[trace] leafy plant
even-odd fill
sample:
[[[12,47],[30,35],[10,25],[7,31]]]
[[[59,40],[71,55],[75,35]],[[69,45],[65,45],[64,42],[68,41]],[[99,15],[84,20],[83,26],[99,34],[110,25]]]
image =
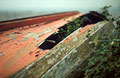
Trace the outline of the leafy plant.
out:
[[[120,71],[119,73],[120,67],[120,56],[119,58],[120,52],[120,43],[119,41],[115,41],[113,40],[109,41],[105,40],[107,41],[99,41],[99,42],[94,52],[94,56],[90,59],[89,58],[88,67],[90,67],[86,70],[85,75],[88,75],[91,71],[95,71],[94,72],[90,77],[91,78],[97,78],[98,75],[100,77],[98,78],[102,78],[105,77],[103,78],[107,77],[106,78],[110,76],[113,78],[114,77],[120,77]],[[98,65],[98,63],[101,64],[98,68],[94,69],[94,66]]]
[[[120,16],[117,18],[113,17],[109,12],[109,10],[108,9],[112,6],[106,6],[102,8],[100,12],[102,14],[106,16],[107,20],[113,23],[115,22],[116,26],[116,32],[118,33],[115,33],[116,35],[114,39],[102,40],[99,39],[99,37],[95,37],[95,39],[93,41],[94,45],[95,43],[96,48],[93,53],[95,54],[90,58],[88,63],[88,67],[85,71],[84,75],[89,78],[119,78],[120,76],[120,55],[119,57],[120,53],[120,41],[119,37],[120,38],[119,36],[120,32],[119,34],[120,26]]]
[[[78,18],[72,21],[73,22],[68,21],[68,22],[69,23],[64,26],[63,27],[63,28],[58,29],[61,30],[57,33],[59,33],[59,37],[61,40],[68,36],[69,35],[76,30],[81,27],[82,21],[82,19],[78,19]]]

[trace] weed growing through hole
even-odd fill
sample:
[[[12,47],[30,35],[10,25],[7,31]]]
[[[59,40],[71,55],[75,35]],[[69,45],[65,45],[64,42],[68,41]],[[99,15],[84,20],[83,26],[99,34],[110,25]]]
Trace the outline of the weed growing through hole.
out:
[[[90,11],[90,12],[79,17],[75,19],[74,17],[73,20],[74,21],[67,21],[69,22],[65,25],[59,28],[59,29],[58,33],[55,33],[48,37],[43,44],[42,44],[38,47],[45,50],[46,49],[50,49],[54,47],[54,46],[65,38],[73,32],[81,27],[82,28],[88,25],[97,23],[98,22],[105,20],[105,16],[98,13],[99,12],[94,11]],[[88,34],[86,37],[89,37],[90,35],[89,31]],[[54,43],[52,42],[50,41],[54,41]],[[66,21],[66,18],[65,19]]]
[[[62,40],[76,30],[81,27],[83,26],[81,26],[82,22],[82,19],[78,19],[78,18],[72,21],[73,22],[68,21],[68,25],[67,23],[63,28],[58,29],[61,30],[57,33],[59,33],[59,38]]]
[[[99,12],[94,11],[90,11],[90,12],[73,20],[72,22],[68,21],[68,24],[67,24],[58,30],[61,30],[57,33],[60,33],[59,38],[60,36],[61,40],[68,36],[69,35],[76,30],[81,27],[81,28],[91,24],[94,24],[98,22],[102,21],[106,19],[104,15],[97,13]],[[90,34],[89,34],[85,37],[89,37]]]
[[[120,16],[116,18],[117,17],[114,17],[110,14],[108,9],[112,6],[106,6],[102,8],[100,12],[102,14],[106,16],[107,20],[113,23],[116,23],[113,25],[117,25],[115,26],[116,28],[116,32],[118,33],[115,33],[114,38],[115,39],[100,40],[99,37],[95,37],[95,39],[93,41],[94,45],[95,43],[96,48],[94,52],[94,56],[92,56],[89,60],[87,69],[86,69],[84,74],[86,78],[119,78],[120,76],[120,36],[119,38],[120,32]]]

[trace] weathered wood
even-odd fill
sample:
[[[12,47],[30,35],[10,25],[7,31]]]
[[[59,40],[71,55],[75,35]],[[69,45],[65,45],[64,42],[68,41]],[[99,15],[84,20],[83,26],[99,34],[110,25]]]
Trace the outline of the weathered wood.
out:
[[[62,41],[56,46],[51,50],[43,56],[38,59],[38,60],[31,64],[26,67],[9,78],[14,78],[63,78],[76,66],[80,63],[87,57],[88,57],[90,53],[94,48],[94,46],[90,44],[89,43],[98,35],[103,33],[109,35],[112,33],[114,28],[112,24],[106,21],[102,21],[94,25],[89,25],[81,29],[82,28],[80,28],[74,32]],[[90,33],[90,35],[87,39],[86,35],[89,33]],[[87,31],[91,30],[90,32]]]
[[[66,14],[62,13],[62,14],[48,16],[32,18],[27,19],[19,20],[16,21],[1,23],[7,25],[12,26],[11,22],[17,25],[19,22],[20,21],[23,23],[25,22],[29,22],[29,20],[33,20],[34,23],[32,24],[34,25],[21,26],[23,27],[16,28],[9,30],[0,32],[0,78],[8,77],[10,75],[20,70],[26,66],[30,64],[41,57],[42,56],[48,52],[50,51],[48,50],[44,50],[44,51],[39,48],[39,45],[48,37],[52,34],[58,31],[58,28],[62,26],[67,23],[68,23],[68,20],[73,20],[73,18],[76,18],[83,14],[65,13]],[[49,23],[45,24],[41,24],[41,21],[38,22],[40,23],[34,24],[36,22],[35,20],[41,19],[42,21],[42,18],[46,18],[46,22],[50,21],[46,17],[56,19],[60,17],[60,19],[59,20],[55,20]],[[68,16],[66,19],[67,14]],[[6,25],[5,28],[7,28]],[[1,30],[1,25],[0,28]],[[70,14],[70,17],[69,15]],[[74,15],[71,15],[72,14]]]

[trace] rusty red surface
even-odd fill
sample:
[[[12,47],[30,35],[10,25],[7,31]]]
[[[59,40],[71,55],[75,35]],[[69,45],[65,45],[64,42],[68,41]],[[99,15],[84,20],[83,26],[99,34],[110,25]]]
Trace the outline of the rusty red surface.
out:
[[[4,30],[11,29],[24,26],[31,25],[39,23],[47,23],[51,22],[55,20],[58,20],[62,18],[72,16],[80,13],[76,11],[77,12],[71,12],[61,13],[48,15],[40,16],[33,17],[20,19],[15,20],[11,21],[4,22],[0,23],[0,31]]]
[[[0,28],[1,30],[11,26],[15,27],[16,28],[10,30],[4,31],[3,30],[0,34],[0,78],[5,78],[10,75],[18,71],[36,60],[51,50],[42,50],[38,48],[40,44],[41,43],[49,36],[53,33],[58,31],[58,28],[62,26],[67,23],[66,18],[66,16],[68,16],[67,20],[73,20],[73,18],[76,18],[83,15],[77,12],[72,12],[74,13],[65,13],[54,15],[38,17],[26,19],[20,20],[11,21],[2,23],[2,27],[1,25]],[[87,30],[94,25],[89,25],[85,27],[77,34],[79,35]],[[49,22],[50,23],[43,24],[43,22]],[[50,22],[48,21],[52,20],[52,22]],[[22,26],[23,27],[18,27],[20,26]],[[65,43],[67,40],[66,38]],[[70,39],[69,37],[68,41]],[[18,26],[16,27],[14,26]]]
[[[12,21],[0,23],[0,30],[4,30],[10,27],[15,28],[13,29],[0,32],[0,78],[4,78],[7,77],[12,74],[18,71],[28,65],[42,56],[48,52],[49,52],[49,50],[45,50],[43,51],[38,48],[40,43],[42,42],[49,36],[53,33],[58,31],[57,27],[58,28],[62,26],[68,22],[69,21],[66,21],[66,16],[68,17],[67,20],[72,20],[72,19],[81,16],[79,15],[82,15],[77,12],[69,12],[71,13],[66,13],[50,15],[39,17],[24,19]],[[48,22],[51,21],[53,22]],[[43,23],[46,22],[48,23]],[[20,26],[22,27],[19,27]]]

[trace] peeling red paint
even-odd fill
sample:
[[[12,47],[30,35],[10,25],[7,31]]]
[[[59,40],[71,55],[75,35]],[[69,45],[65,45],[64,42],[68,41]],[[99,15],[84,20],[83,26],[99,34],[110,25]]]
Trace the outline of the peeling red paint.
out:
[[[47,23],[60,19],[61,19],[67,16],[72,16],[80,13],[76,11],[77,12],[68,12],[64,13],[54,14],[44,16],[40,16],[28,18],[24,19],[26,18],[22,19],[20,19],[6,22],[0,23],[0,30],[12,29],[10,28],[14,29],[13,28],[21,27],[29,25],[32,25],[38,23],[44,23],[42,22]]]
[[[0,34],[0,52],[1,52],[5,55],[1,56],[0,57],[0,77],[4,78],[16,72],[33,62],[51,50],[45,50],[43,51],[38,48],[39,44],[45,39],[53,33],[58,31],[57,27],[58,28],[62,26],[68,22],[66,21],[65,20],[65,16],[69,16],[68,19],[71,20],[72,20],[73,17],[78,17],[83,14],[75,13],[68,13],[64,14],[64,12],[61,16],[61,14],[57,15],[49,16],[45,16],[46,20],[44,21],[48,22],[52,17],[53,19],[61,18],[62,19],[52,21],[52,22],[45,24],[44,25],[34,20],[37,20],[42,17],[39,17],[26,19],[19,22],[19,20],[16,21],[1,23],[5,26],[0,26],[0,30],[1,28],[4,29],[8,26],[16,25],[14,26],[20,27],[17,25],[21,25],[21,27],[23,23],[23,21],[26,26],[27,27],[22,27],[13,29],[5,31],[2,31]],[[27,21],[31,20],[31,23],[26,23],[24,22],[29,22]],[[38,24],[36,24],[34,26],[34,22]],[[46,18],[48,17],[49,19]],[[33,25],[30,24],[32,23]],[[33,18],[33,22],[32,20]],[[35,57],[36,56],[38,57]],[[54,18],[53,17],[54,16]]]

